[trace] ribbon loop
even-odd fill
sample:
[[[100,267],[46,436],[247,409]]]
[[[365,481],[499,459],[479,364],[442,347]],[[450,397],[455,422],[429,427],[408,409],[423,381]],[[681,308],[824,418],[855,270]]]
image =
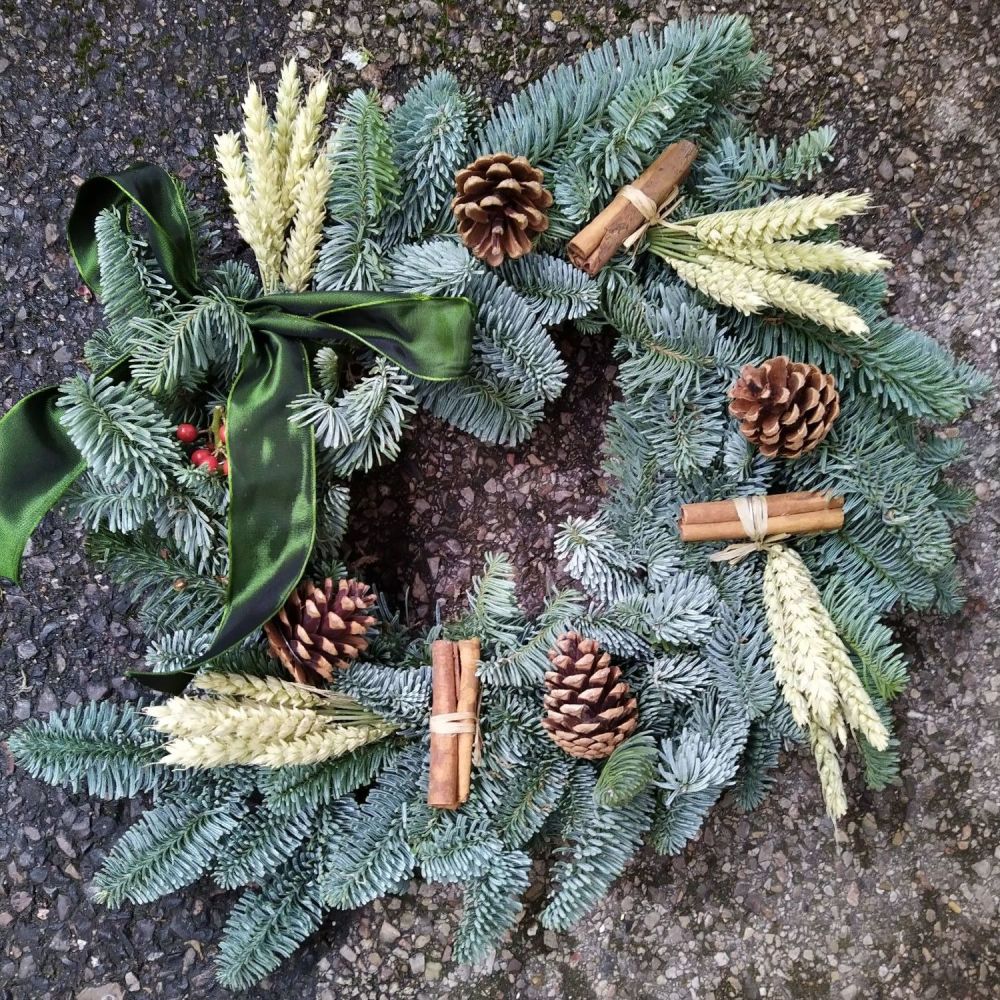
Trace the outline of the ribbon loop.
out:
[[[186,209],[185,199],[179,183],[169,173],[151,164],[140,162],[120,173],[91,177],[80,187],[68,222],[67,233],[70,250],[82,279],[100,299],[102,292],[94,223],[101,212],[108,209],[115,211],[128,229],[129,208],[136,207],[148,223],[148,243],[170,285],[185,299],[193,298],[199,287],[195,243]]]

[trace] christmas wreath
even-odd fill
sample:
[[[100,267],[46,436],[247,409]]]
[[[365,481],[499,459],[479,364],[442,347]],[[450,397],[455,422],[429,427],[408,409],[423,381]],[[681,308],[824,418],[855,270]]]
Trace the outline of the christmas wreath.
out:
[[[22,727],[9,741],[16,760],[39,778],[103,797],[147,796],[151,806],[110,852],[93,881],[101,901],[143,903],[209,875],[225,889],[245,888],[227,923],[217,958],[221,982],[243,988],[279,965],[332,909],[349,909],[403,888],[411,877],[462,885],[465,910],[452,954],[467,963],[487,954],[517,920],[534,856],[555,850],[543,925],[568,929],[602,897],[645,840],[663,854],[680,852],[725,791],[750,810],[772,787],[781,748],[804,739],[812,746],[830,816],[846,812],[840,749],[852,737],[866,784],[878,790],[895,780],[899,760],[889,703],[906,685],[906,661],[881,618],[895,607],[953,609],[959,601],[950,530],[972,501],[942,476],[962,445],[936,429],[958,418],[986,383],[925,336],[886,316],[882,257],[840,241],[836,223],[868,203],[851,194],[787,196],[788,186],[817,173],[835,138],[831,128],[813,129],[784,149],[753,134],[744,118],[769,70],[742,18],[713,18],[607,44],[548,74],[484,118],[450,73],[435,72],[386,115],[376,94],[350,94],[325,142],[326,78],[304,87],[294,64],[284,67],[272,112],[256,86],[246,96],[243,132],[219,135],[215,149],[236,222],[257,263],[213,263],[215,236],[173,177],[146,163],[85,183],[70,220],[69,240],[82,275],[103,303],[106,325],[86,345],[91,372],[22,400],[0,422],[0,455],[26,457],[0,466],[0,574],[14,578],[27,536],[64,495],[88,527],[90,551],[133,594],[149,638],[144,682],[173,696],[136,705],[95,702]],[[547,330],[566,321],[616,339],[618,395],[604,431],[609,489],[592,516],[563,523],[555,551],[581,589],[555,592],[533,619],[518,608],[511,564],[490,556],[459,619],[415,632],[340,562],[350,477],[396,457],[404,424],[419,405],[484,441],[518,445],[562,390],[567,369]]]

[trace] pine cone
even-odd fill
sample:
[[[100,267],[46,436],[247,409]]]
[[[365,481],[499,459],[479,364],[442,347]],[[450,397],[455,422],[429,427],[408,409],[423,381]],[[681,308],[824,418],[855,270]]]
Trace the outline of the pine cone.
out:
[[[552,194],[542,186],[543,174],[522,156],[515,157],[505,152],[483,155],[456,174],[457,194],[451,203],[462,242],[479,258],[493,267],[499,266],[505,258],[517,259],[530,251],[532,235],[544,232],[548,227],[547,209],[553,204]]]
[[[608,653],[601,650],[596,642],[575,632],[567,632],[559,638],[548,655],[555,669],[546,673],[545,715],[541,723],[553,740],[569,755],[592,760],[605,758],[636,729],[637,721],[637,702],[617,665],[612,664]]]
[[[348,667],[357,654],[367,648],[366,632],[377,620],[366,612],[377,600],[366,585],[353,580],[340,580],[338,584],[328,577],[321,586],[310,580],[303,580],[277,615],[264,625],[272,655],[277,657],[299,683],[315,685],[322,680],[331,681],[335,667]]]
[[[826,436],[839,413],[839,395],[834,378],[814,365],[789,361],[788,357],[780,356],[766,361],[759,367],[747,365],[742,368],[739,378],[729,390],[730,403],[729,412],[740,421],[740,431],[767,457],[795,458],[815,448]]]

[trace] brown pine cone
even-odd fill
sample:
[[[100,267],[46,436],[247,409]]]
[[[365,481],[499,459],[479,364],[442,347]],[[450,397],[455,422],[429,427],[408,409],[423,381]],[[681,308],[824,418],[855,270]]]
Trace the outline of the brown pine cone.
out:
[[[839,413],[839,395],[834,378],[814,365],[789,361],[788,357],[780,356],[763,362],[758,368],[748,364],[741,369],[740,377],[729,390],[730,403],[729,412],[740,421],[740,431],[767,457],[795,458],[812,450],[825,438]]]
[[[543,173],[522,156],[515,157],[501,152],[481,156],[456,174],[457,193],[451,204],[462,241],[477,257],[493,267],[499,266],[505,258],[516,259],[531,251],[531,237],[548,229],[547,209],[553,204],[552,194],[542,186]]]
[[[335,668],[348,666],[359,653],[367,648],[366,632],[377,620],[366,612],[377,600],[366,585],[353,580],[341,580],[336,584],[328,577],[321,586],[308,579],[302,581],[276,616],[264,625],[272,655],[280,660],[297,682],[312,685],[331,680]]]
[[[553,740],[569,755],[592,760],[607,758],[637,727],[637,702],[617,665],[612,664],[608,653],[600,649],[596,641],[582,637],[578,632],[567,632],[556,641],[556,647],[547,653],[555,668],[545,674],[546,692],[544,698],[545,714],[541,723]]]

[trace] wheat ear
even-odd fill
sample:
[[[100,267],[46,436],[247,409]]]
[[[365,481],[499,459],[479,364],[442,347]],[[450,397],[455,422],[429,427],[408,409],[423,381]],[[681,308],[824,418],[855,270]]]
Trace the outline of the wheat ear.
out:
[[[173,698],[163,704],[149,707],[144,712],[154,719],[154,728],[173,737],[188,737],[203,736],[261,745],[270,741],[296,738],[329,727],[328,719],[315,710],[227,698],[207,699]]]
[[[798,709],[797,722],[817,721],[827,728],[835,729],[839,713],[839,700],[826,658],[826,642],[815,614],[815,603],[820,600],[808,572],[795,551],[776,544],[769,551],[764,573],[764,600],[769,629],[774,621],[772,655],[777,667],[776,676],[784,691],[790,690],[789,705]],[[805,701],[808,710],[806,720],[802,719],[801,700]]]
[[[330,168],[326,156],[319,156],[307,170],[294,195],[293,227],[286,246],[283,274],[284,283],[290,291],[301,291],[307,289],[310,284],[318,255],[326,211],[326,199],[331,180]]]
[[[275,292],[279,283],[284,240],[285,224],[281,186],[282,179],[277,171],[272,130],[267,108],[257,85],[251,85],[243,105],[246,152],[255,215],[262,240],[261,252],[257,254],[263,289],[267,293]]]
[[[310,88],[294,122],[291,143],[283,180],[286,210],[285,223],[290,222],[299,185],[304,179],[317,154],[317,146],[321,126],[325,116],[325,109],[329,91],[329,79],[322,75]]]
[[[847,806],[840,761],[832,734],[824,728],[814,723],[809,726],[809,734],[825,804],[828,814],[835,822],[846,814]]]
[[[392,726],[380,725],[330,726],[297,738],[263,744],[245,739],[233,739],[202,735],[175,739],[165,746],[166,753],[159,763],[184,767],[206,768],[236,765],[251,765],[271,768],[314,763],[349,753],[363,745],[383,738],[392,731]]]
[[[697,262],[684,261],[671,258],[666,261],[685,282],[721,304],[733,308],[746,315],[757,313],[767,305],[767,301],[748,283],[739,271],[744,266],[718,258],[705,256]]]
[[[829,226],[845,216],[860,213],[868,207],[871,198],[868,194],[855,195],[845,192],[830,193],[782,198],[753,208],[716,213],[675,224],[680,230],[693,228],[699,240],[708,245],[736,245],[757,244],[792,239]]]
[[[303,708],[313,708],[326,704],[326,700],[319,691],[272,676],[260,677],[249,675],[215,672],[210,671],[197,675],[191,684],[198,689],[219,695],[246,698],[272,705]]]
[[[296,60],[290,60],[284,64],[276,93],[273,136],[275,160],[275,167],[284,189],[284,177],[292,141],[295,119],[298,113],[301,91],[301,83]]]
[[[714,244],[713,249],[741,263],[768,270],[790,272],[807,271],[837,273],[876,273],[891,267],[891,262],[881,255],[839,242],[819,243],[807,243],[795,241],[782,241],[773,243],[751,244],[736,244],[728,243]]]
[[[263,237],[260,231],[243,154],[238,135],[232,131],[216,135],[216,154],[225,186],[240,234],[258,258],[263,250]]]
[[[740,282],[765,302],[781,310],[810,320],[828,328],[853,335],[862,336],[870,331],[861,315],[826,287],[776,271],[770,271],[737,262],[712,254],[701,254],[697,260],[700,265],[720,275],[720,284],[725,285],[724,274],[733,282]]]
[[[832,621],[824,629],[832,675],[839,694],[842,708],[847,723],[854,732],[861,735],[877,750],[885,750],[889,742],[889,733],[856,672],[848,652],[836,631]]]

